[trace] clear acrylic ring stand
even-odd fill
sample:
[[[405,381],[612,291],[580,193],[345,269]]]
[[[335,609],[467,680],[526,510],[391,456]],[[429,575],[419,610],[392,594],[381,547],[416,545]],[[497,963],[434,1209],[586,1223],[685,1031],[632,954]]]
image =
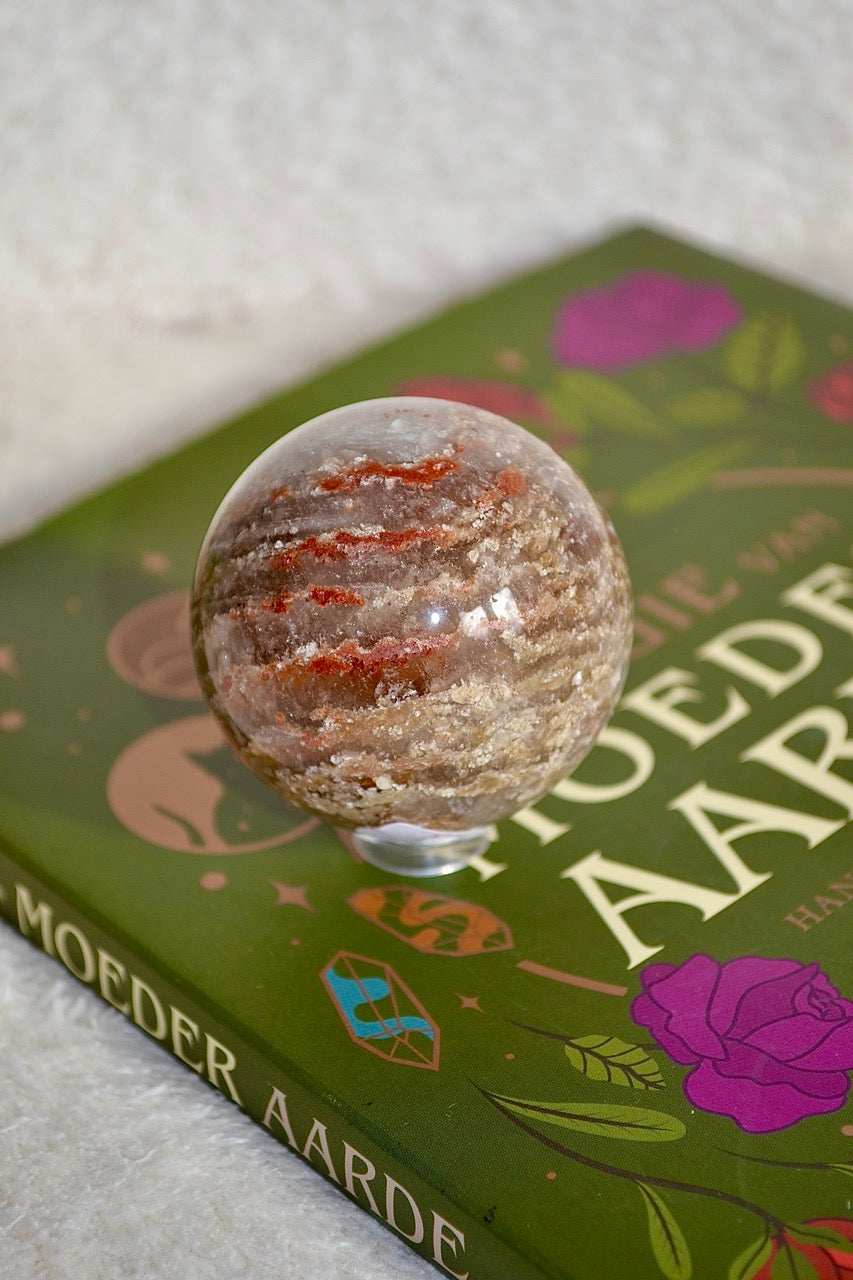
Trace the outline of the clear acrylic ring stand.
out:
[[[359,854],[368,862],[381,869],[395,874],[417,877],[445,875],[462,869],[488,849],[494,834],[490,827],[478,827],[463,831],[437,831],[404,822],[394,822],[375,827],[358,828],[352,832],[353,844]]]

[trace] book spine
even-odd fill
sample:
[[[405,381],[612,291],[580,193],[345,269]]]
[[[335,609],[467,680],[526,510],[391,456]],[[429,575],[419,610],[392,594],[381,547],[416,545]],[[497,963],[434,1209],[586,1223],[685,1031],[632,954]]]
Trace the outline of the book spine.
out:
[[[72,976],[91,989],[311,1165],[314,1170],[407,1241],[415,1251],[457,1280],[556,1280],[526,1260],[468,1212],[445,1200],[439,1190],[395,1157],[296,1074],[292,1066],[244,1040],[215,1009],[205,1007],[188,987],[179,987],[148,957],[141,954],[90,913],[22,867],[5,845],[0,845],[0,915],[30,942],[61,963]]]

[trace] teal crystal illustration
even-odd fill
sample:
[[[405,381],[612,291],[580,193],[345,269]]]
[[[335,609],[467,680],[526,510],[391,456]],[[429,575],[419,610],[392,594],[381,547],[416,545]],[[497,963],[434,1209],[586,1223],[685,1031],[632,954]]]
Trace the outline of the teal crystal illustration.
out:
[[[390,1062],[438,1070],[440,1028],[418,999],[391,966],[381,961],[341,950],[319,974],[329,995],[354,1044]]]

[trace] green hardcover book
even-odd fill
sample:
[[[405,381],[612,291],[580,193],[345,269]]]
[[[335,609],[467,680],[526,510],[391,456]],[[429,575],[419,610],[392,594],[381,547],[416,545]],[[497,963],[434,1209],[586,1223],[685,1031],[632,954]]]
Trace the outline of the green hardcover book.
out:
[[[0,895],[6,919],[449,1275],[477,1280],[590,1280],[614,1276],[796,1280],[853,1275],[853,1112],[847,1099],[853,1062],[853,784],[850,527],[853,342],[848,311],[648,229],[630,230],[456,309],[269,402],[0,550]],[[523,424],[567,457],[609,511],[626,551],[636,595],[636,641],[627,687],[613,719],[576,773],[499,828],[497,842],[470,867],[439,880],[396,879],[359,861],[336,833],[278,799],[235,760],[199,696],[189,651],[187,597],[201,538],[222,495],[251,459],[288,429],[341,403],[402,392],[479,403]]]

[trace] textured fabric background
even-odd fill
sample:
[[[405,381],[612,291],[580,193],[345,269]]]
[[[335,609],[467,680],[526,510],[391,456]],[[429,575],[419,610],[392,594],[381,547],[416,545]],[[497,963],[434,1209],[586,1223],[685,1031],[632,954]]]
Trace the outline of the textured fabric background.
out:
[[[705,0],[434,0],[421,6],[401,0],[0,0],[0,537],[12,533],[283,384],[458,297],[543,261],[619,223],[645,218],[843,297],[853,295],[853,7],[848,0]],[[3,928],[0,938],[0,1277],[17,1280],[226,1279],[247,1275],[290,1280],[404,1280],[436,1273],[32,948]]]

